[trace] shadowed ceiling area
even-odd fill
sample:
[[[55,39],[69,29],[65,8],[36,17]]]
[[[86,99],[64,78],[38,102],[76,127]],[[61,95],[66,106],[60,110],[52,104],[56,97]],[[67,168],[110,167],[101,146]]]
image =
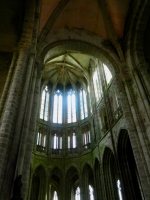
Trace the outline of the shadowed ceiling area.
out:
[[[52,0],[50,1],[46,0],[42,0],[42,7],[41,9],[42,13],[40,19],[40,24],[39,33],[41,32],[48,20],[53,20],[53,24],[52,22],[51,27],[52,30],[64,27],[85,29],[99,35],[104,38],[108,40],[109,36],[108,30],[110,30],[114,29],[117,35],[117,37],[121,38],[123,37],[124,25],[130,2],[130,0],[121,0],[117,1],[113,0],[102,1],[96,0],[69,0],[64,1],[64,5],[58,0]],[[112,21],[110,24],[110,20]]]

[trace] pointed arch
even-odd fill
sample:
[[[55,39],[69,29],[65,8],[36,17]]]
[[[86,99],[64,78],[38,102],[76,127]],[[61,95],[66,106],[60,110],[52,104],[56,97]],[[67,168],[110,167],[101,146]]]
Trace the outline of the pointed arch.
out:
[[[45,184],[46,182],[46,175],[45,170],[42,165],[39,165],[35,170],[33,174],[32,179],[31,192],[30,199],[34,200],[41,199],[45,196],[46,192]]]
[[[122,175],[123,185],[125,196],[127,199],[136,200],[142,200],[140,182],[137,169],[133,152],[130,141],[129,136],[127,130],[123,129],[120,132],[118,142],[118,157],[121,173]]]
[[[61,199],[62,194],[63,196],[63,191],[61,189],[63,186],[63,175],[61,171],[58,167],[54,167],[56,168],[52,168],[54,169],[50,172],[49,181],[48,187],[49,193],[48,195],[50,200],[52,200],[55,192],[57,193],[58,199]]]
[[[67,199],[72,199],[70,198],[74,195],[75,197],[75,189],[78,184],[79,186],[79,173],[77,169],[73,166],[71,166],[67,171],[66,173],[65,182],[70,184],[66,184],[66,191],[65,189],[66,195],[65,194],[66,198]]]
[[[94,179],[94,175],[93,170],[90,165],[86,163],[83,168],[82,173],[82,180],[83,190],[84,198],[88,200],[90,200],[89,191],[89,185],[92,186],[93,190],[95,188]]]
[[[95,192],[96,190],[95,195],[96,199],[101,199],[102,194],[102,190],[101,192],[102,189],[102,185],[101,174],[101,168],[100,170],[101,167],[98,159],[96,158],[95,157],[94,169],[95,183]]]
[[[118,177],[117,170],[116,162],[114,156],[114,155],[110,148],[106,147],[104,151],[102,164],[103,168],[104,180],[106,193],[107,199],[115,199],[119,200],[119,198],[117,188],[117,181]]]

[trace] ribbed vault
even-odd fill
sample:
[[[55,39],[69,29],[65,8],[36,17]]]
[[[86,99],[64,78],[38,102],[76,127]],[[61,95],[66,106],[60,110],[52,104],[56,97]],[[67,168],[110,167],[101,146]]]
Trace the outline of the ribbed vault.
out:
[[[46,62],[45,65],[45,69],[43,75],[43,79],[48,81],[48,80],[55,86],[58,84],[65,86],[68,84],[71,84],[74,89],[77,82],[84,86],[87,82],[89,78],[89,70],[88,70],[91,57],[88,55],[83,54],[81,53],[69,51],[68,53],[67,51],[62,53],[61,53],[49,58]]]

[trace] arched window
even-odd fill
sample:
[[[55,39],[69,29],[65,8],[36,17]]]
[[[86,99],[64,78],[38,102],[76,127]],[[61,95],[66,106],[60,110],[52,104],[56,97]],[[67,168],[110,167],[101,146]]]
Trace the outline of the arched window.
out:
[[[90,184],[89,187],[89,192],[90,200],[94,200],[94,190],[92,186]]]
[[[53,117],[53,122],[56,123],[62,123],[62,94],[60,90],[57,90],[54,94],[54,102]]]
[[[48,88],[46,85],[42,93],[41,105],[40,114],[40,118],[46,120],[44,121],[48,121],[48,117],[49,103],[49,93]]]
[[[93,81],[94,87],[95,95],[97,102],[100,98],[101,99],[103,93],[102,90],[101,78],[100,77],[99,68],[97,67],[94,73],[93,77]]]
[[[58,200],[58,196],[56,191],[54,191],[53,200]]]
[[[75,193],[75,200],[80,200],[80,188],[78,186]]]
[[[87,103],[86,95],[85,90],[84,91],[81,87],[80,91],[80,95],[79,93],[80,97],[80,113],[81,119],[83,119],[87,117],[88,116]]]
[[[68,121],[67,119],[68,123],[76,122],[76,101],[75,90],[74,92],[71,88],[70,90],[67,94],[67,105],[68,117]]]
[[[112,78],[112,75],[110,71],[106,65],[104,63],[103,65],[104,71],[107,84],[109,84]]]

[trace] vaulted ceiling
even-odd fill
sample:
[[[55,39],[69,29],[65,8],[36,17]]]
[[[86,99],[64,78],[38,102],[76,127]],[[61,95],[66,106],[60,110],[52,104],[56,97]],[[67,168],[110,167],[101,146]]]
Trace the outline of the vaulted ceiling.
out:
[[[87,82],[89,78],[89,74],[88,70],[90,59],[91,59],[90,56],[80,53],[76,53],[72,52],[68,51],[70,52],[64,52],[61,54],[54,56],[56,57],[50,58],[48,59],[45,65],[45,69],[43,74],[43,78],[45,81],[48,80],[56,86],[58,83],[64,86],[68,85],[66,84],[71,84],[73,88],[74,86],[75,88],[75,83],[78,82],[82,85],[84,86],[85,82]]]

